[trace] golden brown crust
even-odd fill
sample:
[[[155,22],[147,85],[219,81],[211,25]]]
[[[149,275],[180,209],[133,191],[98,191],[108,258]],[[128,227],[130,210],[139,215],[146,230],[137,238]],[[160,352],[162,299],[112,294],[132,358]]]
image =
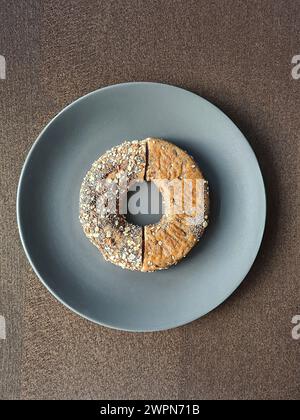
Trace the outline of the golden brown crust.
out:
[[[108,151],[95,162],[82,183],[80,195],[80,220],[86,235],[90,240],[101,252],[106,260],[127,269],[143,271],[154,271],[167,268],[177,263],[186,256],[202,235],[208,224],[209,201],[208,186],[198,166],[189,154],[171,143],[161,139],[149,138],[141,141],[126,142]],[[103,204],[109,202],[110,194],[115,194],[119,206],[122,187],[122,178],[127,175],[129,183],[146,180],[154,182],[162,193],[165,205],[164,214],[158,224],[142,227],[129,224],[124,215],[119,212],[112,212],[109,204]],[[112,190],[107,186],[111,183],[116,184],[116,189]],[[190,183],[187,189],[187,179]]]
[[[144,254],[142,271],[155,271],[161,269],[165,269],[177,263],[188,254],[191,249],[196,243],[197,240],[195,236],[186,225],[182,224],[181,220],[177,219],[167,220],[169,219],[163,215],[163,221],[158,224],[146,226],[144,232]]]
[[[144,233],[144,244],[143,271],[153,271],[167,268],[177,263],[186,256],[200,238],[208,224],[209,199],[208,194],[208,187],[201,171],[191,156],[175,145],[164,140],[151,138],[147,139],[148,155],[148,162],[146,170],[146,180],[155,182],[162,194],[165,202],[166,197],[174,206],[165,207],[164,215],[158,224],[145,226]],[[199,181],[200,190],[197,190],[197,181]],[[187,209],[186,203],[191,204]],[[190,188],[186,187],[188,181]]]

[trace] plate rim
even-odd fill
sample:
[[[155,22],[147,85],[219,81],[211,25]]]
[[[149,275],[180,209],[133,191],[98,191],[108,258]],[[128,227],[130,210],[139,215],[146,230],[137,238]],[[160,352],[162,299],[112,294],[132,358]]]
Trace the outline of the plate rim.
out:
[[[166,331],[184,326],[196,320],[204,317],[209,313],[214,311],[226,301],[241,285],[250,271],[260,251],[264,236],[266,227],[267,209],[267,197],[264,179],[260,165],[256,155],[252,147],[242,132],[232,119],[227,116],[220,108],[205,98],[193,92],[183,88],[166,83],[142,81],[127,82],[108,85],[90,92],[76,99],[67,105],[51,118],[39,134],[31,146],[26,156],[21,170],[17,187],[16,202],[16,216],[19,235],[24,252],[35,274],[48,291],[62,304],[74,313],[87,320],[99,325],[115,330],[130,332],[134,333],[141,332],[145,333],[152,332]],[[158,328],[126,328],[103,322],[82,313],[68,304],[51,289],[36,268],[26,244],[21,221],[21,211],[20,209],[22,196],[21,191],[25,172],[30,163],[31,157],[39,142],[43,140],[43,135],[54,122],[64,113],[69,109],[91,96],[95,95],[103,91],[116,89],[122,87],[129,87],[139,85],[145,85],[178,90],[183,93],[190,95],[199,100],[203,101],[217,112],[222,114],[238,131],[240,135],[240,139],[244,142],[250,153],[254,157],[257,167],[262,189],[263,204],[262,227],[259,237],[254,255],[241,278],[226,295],[219,304],[201,315],[195,316],[190,319],[168,326],[162,326]]]

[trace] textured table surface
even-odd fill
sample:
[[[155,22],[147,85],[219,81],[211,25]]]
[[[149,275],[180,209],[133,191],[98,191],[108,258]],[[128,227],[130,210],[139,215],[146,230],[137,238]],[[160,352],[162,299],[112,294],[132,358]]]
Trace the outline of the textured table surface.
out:
[[[6,340],[0,339],[0,398],[91,399],[135,398],[264,399],[300,399],[300,341],[292,338],[292,317],[300,313],[299,214],[300,195],[299,186],[300,81],[292,78],[292,57],[300,53],[300,2],[290,0],[222,0],[206,1],[188,0],[140,1],[136,0],[86,1],[82,0],[10,1],[0,0],[0,54],[6,58],[6,80],[0,80],[0,178],[1,192],[0,227],[1,247],[0,314],[6,321]],[[32,271],[21,247],[16,225],[15,208],[16,188],[22,164],[34,140],[48,120],[67,104],[86,93],[109,84],[137,80],[166,82],[192,90],[213,102],[232,118],[248,139],[257,154],[264,175],[268,197],[268,222],[261,251],[251,271],[242,285],[226,303],[205,317],[184,327],[166,332],[139,334],[114,331],[94,325],[72,313],[55,300],[40,283]]]

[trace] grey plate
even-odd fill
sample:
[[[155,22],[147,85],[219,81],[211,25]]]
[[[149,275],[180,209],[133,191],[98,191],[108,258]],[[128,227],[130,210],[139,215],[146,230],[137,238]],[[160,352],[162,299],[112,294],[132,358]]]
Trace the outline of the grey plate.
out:
[[[263,179],[255,156],[247,141],[236,126],[216,107],[197,95],[176,87],[153,83],[128,83],[108,87],[84,96],[66,108],[48,124],[34,144],[26,160],[21,176],[18,190],[17,205],[18,224],[23,245],[27,256],[36,273],[44,284],[60,301],[79,314],[102,325],[130,331],[148,331],[168,329],[182,325],[202,316],[217,307],[238,287],[248,272],[256,257],[263,235],[266,212],[266,203]],[[140,139],[155,136],[171,140],[192,154],[203,169],[210,184],[212,203],[211,223],[200,243],[183,262],[168,270],[155,273],[136,273],[121,269],[105,262],[96,249],[85,237],[78,220],[78,207],[79,191],[82,179],[94,160],[108,149],[126,139]]]

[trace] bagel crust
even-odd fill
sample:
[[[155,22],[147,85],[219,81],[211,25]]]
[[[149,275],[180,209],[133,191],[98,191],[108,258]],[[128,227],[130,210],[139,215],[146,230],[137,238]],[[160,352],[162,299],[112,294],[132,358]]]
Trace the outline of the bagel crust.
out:
[[[127,269],[148,272],[164,269],[176,264],[193,248],[200,238],[208,225],[209,201],[209,193],[208,184],[198,166],[191,156],[177,146],[165,140],[154,138],[148,138],[144,140],[123,143],[111,149],[95,161],[85,177],[80,190],[80,221],[87,237],[100,251],[106,260]],[[127,222],[126,217],[120,210],[122,206],[122,194],[124,187],[122,180],[126,175],[127,187],[135,182],[150,181],[155,183],[162,195],[165,205],[167,197],[171,203],[185,202],[187,191],[185,182],[188,181],[191,188],[189,198],[192,209],[179,211],[174,211],[174,207],[165,206],[163,215],[160,221],[156,224],[140,227]],[[112,209],[110,198],[115,198],[116,208]],[[199,184],[202,186],[201,192],[197,189]],[[174,184],[180,189],[173,189]]]
[[[130,182],[136,182],[143,181],[145,175],[146,141],[135,141],[133,142],[125,142],[119,146],[115,147],[108,151],[93,163],[92,167],[88,172],[82,184],[80,194],[80,221],[83,227],[84,232],[91,242],[100,250],[106,260],[127,269],[136,270],[141,270],[142,266],[143,242],[143,228],[140,226],[136,226],[127,222],[125,216],[118,211],[122,180],[122,176],[126,174]],[[117,206],[114,212],[108,205],[110,194],[115,194]],[[110,185],[115,185],[115,190],[110,189]]]

